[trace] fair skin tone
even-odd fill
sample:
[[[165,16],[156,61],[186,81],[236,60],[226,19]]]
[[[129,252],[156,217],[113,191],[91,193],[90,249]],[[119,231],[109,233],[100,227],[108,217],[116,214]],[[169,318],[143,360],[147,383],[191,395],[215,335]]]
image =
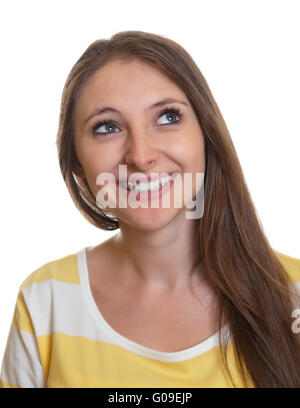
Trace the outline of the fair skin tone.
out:
[[[96,302],[104,317],[116,331],[141,344],[163,351],[175,351],[196,345],[217,331],[216,320],[219,311],[214,292],[199,263],[195,238],[199,219],[185,219],[185,208],[174,208],[172,198],[170,208],[150,208],[114,208],[113,213],[119,220],[120,232],[105,242],[86,251],[91,289]],[[117,179],[120,164],[126,164],[128,176],[139,171],[147,176],[159,172],[178,172],[182,175],[186,173],[205,173],[204,137],[192,106],[183,91],[169,79],[153,67],[138,60],[127,62],[117,60],[110,62],[90,77],[81,92],[76,109],[75,122],[75,149],[81,166],[76,171],[77,175],[86,179],[94,195],[99,191],[100,186],[95,183],[98,174],[110,171]],[[167,124],[178,120],[177,115],[159,113],[167,107],[178,109],[183,116],[177,124]],[[148,106],[167,98],[183,102],[173,102],[150,110]],[[120,111],[91,116],[95,111],[108,106]],[[111,124],[98,126],[94,135],[91,129],[101,121],[110,119]],[[191,199],[198,190],[194,181]]]

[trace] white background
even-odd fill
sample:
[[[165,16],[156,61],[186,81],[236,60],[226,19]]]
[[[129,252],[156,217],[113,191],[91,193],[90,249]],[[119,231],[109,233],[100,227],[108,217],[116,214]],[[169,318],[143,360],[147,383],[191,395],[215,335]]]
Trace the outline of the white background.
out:
[[[2,359],[19,286],[26,277],[44,263],[75,252],[85,246],[95,245],[117,233],[99,230],[88,223],[75,207],[67,191],[60,173],[55,145],[61,93],[67,76],[72,66],[90,44],[97,39],[108,39],[116,32],[126,30],[138,30],[151,32],[166,36],[181,44],[193,57],[207,81],[226,121],[238,154],[250,192],[267,236],[272,247],[288,255],[300,258],[299,232],[300,228],[299,210],[300,206],[300,120],[299,116],[300,82],[300,2],[288,0],[276,1],[209,0],[205,1],[87,1],[17,1],[9,0],[0,5],[1,73],[0,111],[1,115],[1,224],[0,317],[0,358]]]

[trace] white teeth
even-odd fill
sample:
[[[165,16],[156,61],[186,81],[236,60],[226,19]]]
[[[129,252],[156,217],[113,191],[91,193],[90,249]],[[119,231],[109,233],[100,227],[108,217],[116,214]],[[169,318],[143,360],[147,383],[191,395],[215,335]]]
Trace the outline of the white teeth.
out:
[[[163,177],[158,180],[152,182],[146,183],[142,183],[138,184],[133,182],[128,182],[128,186],[126,182],[121,183],[122,187],[123,187],[131,191],[139,192],[152,191],[157,191],[172,179],[175,177],[176,173],[173,173],[172,175],[165,177]]]
[[[149,190],[154,191],[159,189],[160,187],[160,181],[158,180],[154,182],[144,183],[142,183],[138,184],[129,182],[128,185],[129,189],[133,191],[145,191]]]

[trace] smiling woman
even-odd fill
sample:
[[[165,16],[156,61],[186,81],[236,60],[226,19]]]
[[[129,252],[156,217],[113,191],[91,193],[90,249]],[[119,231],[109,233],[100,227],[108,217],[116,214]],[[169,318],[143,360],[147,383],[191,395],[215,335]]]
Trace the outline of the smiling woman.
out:
[[[120,163],[124,163],[130,173],[137,172],[148,175],[166,173],[193,174],[195,179],[196,173],[204,173],[205,165],[204,142],[203,135],[195,113],[184,92],[165,75],[147,63],[138,60],[126,61],[115,58],[90,76],[82,89],[74,110],[74,146],[79,165],[74,171],[87,183],[94,197],[97,195],[98,187],[95,182],[98,174],[109,172],[117,178]],[[149,232],[160,229],[168,224],[171,228],[170,220],[175,220],[179,228],[179,218],[184,216],[181,206],[175,208],[173,201],[168,210],[160,211],[155,208],[130,206],[124,209],[117,205],[117,209],[112,212],[120,225],[124,223],[121,229],[127,242],[127,224],[134,228],[144,229]],[[140,202],[144,197],[161,198],[158,194],[140,193],[136,198]],[[185,199],[190,201],[196,194],[195,186],[191,191],[191,196]],[[103,108],[97,108],[105,103],[111,106]],[[152,186],[146,184],[145,191]],[[167,191],[167,184],[163,190]],[[180,271],[181,276],[186,275]]]
[[[294,320],[300,307],[300,297],[296,290],[300,283],[300,260],[285,255],[271,248],[261,226],[245,182],[239,161],[223,117],[201,72],[191,57],[180,45],[165,37],[140,31],[125,31],[114,34],[109,40],[97,40],[90,45],[73,67],[67,79],[62,96],[57,143],[61,173],[75,205],[86,219],[98,228],[109,231],[120,229],[113,237],[94,247],[86,247],[73,254],[51,261],[37,269],[21,284],[1,371],[1,387],[300,387],[300,345],[297,325]],[[97,198],[103,189],[119,186],[115,196],[116,206],[103,207]],[[186,217],[190,202],[198,203],[198,197],[205,197],[202,216]],[[157,206],[121,205],[131,199],[141,204],[146,199]],[[109,174],[108,182],[99,182],[102,176]],[[162,206],[167,197],[170,205]],[[119,173],[125,167],[128,174]]]

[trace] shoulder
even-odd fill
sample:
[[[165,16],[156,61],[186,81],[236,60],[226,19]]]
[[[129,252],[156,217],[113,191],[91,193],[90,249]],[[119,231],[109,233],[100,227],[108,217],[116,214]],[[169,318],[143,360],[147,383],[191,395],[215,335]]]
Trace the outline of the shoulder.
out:
[[[23,327],[25,331],[39,335],[52,333],[53,315],[57,313],[69,300],[77,299],[80,286],[80,280],[78,271],[77,252],[69,255],[49,261],[39,267],[26,277],[19,287],[18,295],[15,310],[15,322],[18,327]],[[35,329],[33,332],[33,325]]]
[[[63,282],[79,284],[79,279],[77,261],[77,253],[73,253],[60,258],[55,259],[47,262],[43,264],[36,269],[21,282],[20,289],[22,290],[31,287],[32,285],[41,283],[52,279]]]
[[[77,252],[69,255],[49,261],[41,265],[23,280],[19,287],[18,299],[25,303],[29,312],[33,312],[33,310],[37,310],[41,311],[45,307],[49,308],[53,302],[57,302],[58,299],[63,298],[64,294],[75,286],[80,286],[80,279],[78,269]]]
[[[274,252],[277,257],[289,275],[292,281],[300,284],[300,259],[295,257],[290,256],[282,253],[274,249],[273,250]]]

